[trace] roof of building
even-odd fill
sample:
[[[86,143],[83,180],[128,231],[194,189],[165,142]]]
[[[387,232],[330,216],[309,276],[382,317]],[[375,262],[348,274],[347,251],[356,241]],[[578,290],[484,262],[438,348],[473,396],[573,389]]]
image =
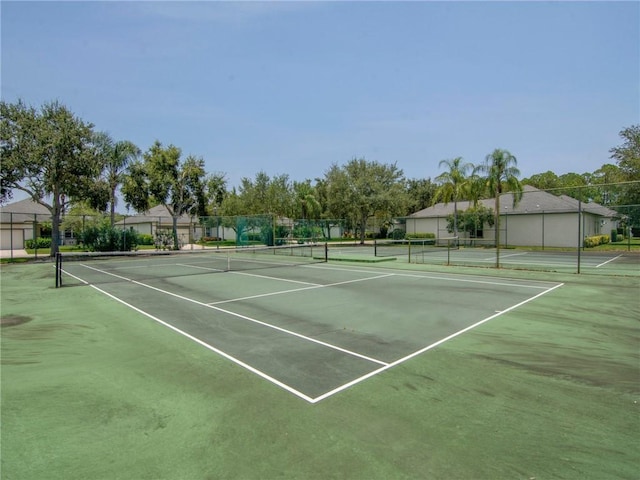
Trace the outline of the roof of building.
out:
[[[172,216],[164,205],[158,205],[143,214],[131,216],[116,223],[118,225],[127,225],[147,223],[151,223],[160,221],[163,223],[171,223]],[[184,214],[178,217],[177,225],[190,225],[192,222],[192,217],[186,214]]]
[[[51,217],[50,211],[44,206],[29,198],[8,204],[4,206],[0,207],[1,223],[12,223],[33,222],[35,213],[38,217],[38,221],[47,220],[41,216]]]
[[[579,201],[565,195],[557,196],[525,184],[523,188],[523,197],[514,208],[513,203],[513,193],[505,193],[500,196],[500,204],[508,214],[562,213],[578,211]],[[416,218],[445,217],[454,213],[454,202],[440,203],[411,214],[408,218]],[[616,215],[615,211],[594,202],[588,203],[583,202],[581,207],[583,211],[606,217],[612,217]],[[495,208],[495,198],[481,200],[477,202],[487,208]],[[463,211],[471,207],[471,201],[457,201],[457,211]]]

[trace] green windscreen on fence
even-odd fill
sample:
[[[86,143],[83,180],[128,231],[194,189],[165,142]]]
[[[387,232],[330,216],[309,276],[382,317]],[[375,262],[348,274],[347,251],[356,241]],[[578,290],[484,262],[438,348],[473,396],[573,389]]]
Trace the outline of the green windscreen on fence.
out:
[[[165,278],[230,271],[242,271],[267,268],[290,267],[327,261],[327,244],[305,244],[273,247],[251,247],[231,249],[200,249],[180,251],[97,252],[81,252],[59,253],[56,258],[56,286],[104,283],[119,281],[137,281],[155,278]]]

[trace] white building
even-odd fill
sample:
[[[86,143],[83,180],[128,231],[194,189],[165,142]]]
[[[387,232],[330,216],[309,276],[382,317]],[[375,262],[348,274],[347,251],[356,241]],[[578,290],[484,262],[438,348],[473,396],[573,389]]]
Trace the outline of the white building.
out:
[[[499,240],[501,245],[513,246],[572,247],[581,244],[584,237],[602,234],[610,234],[612,229],[617,227],[616,212],[596,203],[581,203],[577,200],[566,195],[556,196],[530,186],[524,186],[523,197],[517,205],[513,207],[513,194],[505,193],[499,198],[501,207]],[[453,233],[448,231],[447,216],[454,214],[454,202],[440,203],[414,213],[406,218],[406,231],[408,235],[419,233],[433,233],[438,238],[452,237]],[[495,245],[495,226],[484,225],[473,239],[468,232],[459,231],[460,244]],[[470,201],[458,201],[457,206],[459,215],[471,206]],[[495,206],[495,199],[485,199],[478,203],[493,210]]]

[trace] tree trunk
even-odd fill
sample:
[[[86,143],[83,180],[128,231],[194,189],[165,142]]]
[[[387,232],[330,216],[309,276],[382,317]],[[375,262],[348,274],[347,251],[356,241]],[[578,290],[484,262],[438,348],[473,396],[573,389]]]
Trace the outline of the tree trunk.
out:
[[[179,250],[178,236],[177,231],[177,222],[178,218],[176,215],[172,215],[172,230],[173,236],[174,250]]]
[[[115,195],[112,193],[110,201],[110,224],[111,228],[113,228],[115,223]]]

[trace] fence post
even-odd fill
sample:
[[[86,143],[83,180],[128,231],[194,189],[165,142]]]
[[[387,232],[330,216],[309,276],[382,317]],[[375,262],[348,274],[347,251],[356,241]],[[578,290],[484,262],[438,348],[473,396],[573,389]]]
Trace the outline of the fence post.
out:
[[[13,212],[11,212],[9,213],[10,217],[10,259],[13,260]]]
[[[581,197],[578,200],[578,243],[577,254],[578,252],[577,259],[577,273],[580,274],[581,258],[581,254],[582,232],[582,218]]]
[[[37,215],[38,214],[34,213],[33,230],[32,234],[33,236],[35,252],[35,259],[39,258],[38,257],[38,249],[37,222]]]

